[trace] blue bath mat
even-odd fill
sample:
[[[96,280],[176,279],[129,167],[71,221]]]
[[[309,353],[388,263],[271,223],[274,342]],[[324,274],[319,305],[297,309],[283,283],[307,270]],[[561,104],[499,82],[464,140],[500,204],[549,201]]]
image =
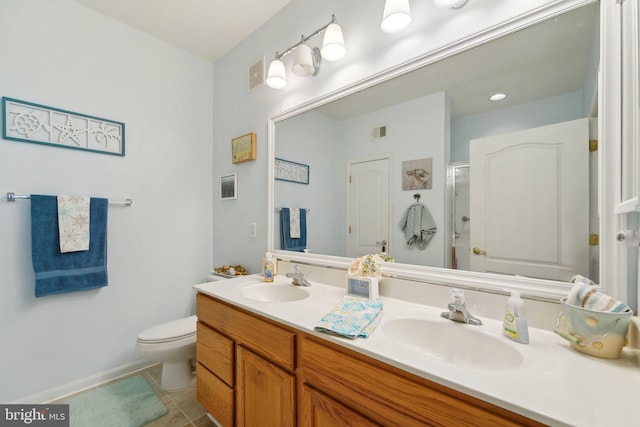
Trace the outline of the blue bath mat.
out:
[[[137,375],[81,394],[63,402],[70,404],[70,427],[139,427],[167,413],[167,409],[160,401],[142,376]]]

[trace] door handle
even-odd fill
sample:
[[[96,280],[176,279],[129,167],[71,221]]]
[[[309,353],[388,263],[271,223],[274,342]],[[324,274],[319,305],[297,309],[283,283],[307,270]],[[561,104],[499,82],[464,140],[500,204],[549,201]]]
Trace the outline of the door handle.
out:
[[[382,241],[378,241],[377,240],[376,245],[386,245],[387,243],[387,241],[385,240],[380,240]]]
[[[478,255],[482,255],[486,254],[486,251],[478,247],[474,247],[472,251],[473,251],[474,254]]]

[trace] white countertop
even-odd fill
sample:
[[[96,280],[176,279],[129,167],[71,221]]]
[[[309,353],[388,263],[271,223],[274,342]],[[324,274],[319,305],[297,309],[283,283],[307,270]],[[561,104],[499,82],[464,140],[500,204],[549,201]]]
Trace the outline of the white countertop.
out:
[[[400,317],[426,319],[435,322],[452,322],[439,316],[444,309],[383,297],[384,307],[382,322],[369,338],[352,340],[318,332],[313,329],[318,321],[336,305],[344,294],[344,288],[326,285],[311,281],[312,286],[304,289],[310,292],[310,297],[294,302],[262,302],[244,297],[241,292],[243,288],[262,280],[262,276],[254,275],[193,286],[198,291],[364,354],[427,379],[544,423],[555,426],[567,425],[585,427],[589,426],[640,425],[640,352],[624,348],[622,357],[616,360],[600,359],[573,350],[569,343],[550,331],[529,328],[530,344],[520,344],[501,336],[501,322],[483,318],[481,327],[455,323],[455,327],[476,328],[518,351],[522,357],[522,363],[516,367],[479,368],[465,363],[454,364],[395,343],[384,332],[385,323]],[[291,282],[283,276],[276,276],[276,284]]]

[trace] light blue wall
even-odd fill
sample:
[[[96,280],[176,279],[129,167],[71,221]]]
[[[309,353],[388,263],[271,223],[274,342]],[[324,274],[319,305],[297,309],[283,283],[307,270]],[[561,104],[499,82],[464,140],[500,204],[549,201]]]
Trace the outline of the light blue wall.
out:
[[[211,267],[212,200],[213,66],[207,62],[88,9],[71,0],[1,0],[0,5],[0,95],[125,122],[126,126],[126,157],[120,157],[0,139],[0,273],[0,402],[7,403],[17,400],[35,403],[49,390],[64,392],[66,384],[81,386],[86,378],[96,378],[140,360],[134,348],[138,332],[158,323],[191,314],[194,310],[194,292],[191,285],[205,281]],[[30,239],[30,203],[27,199],[8,204],[3,195],[9,190],[21,194],[85,194],[116,199],[133,198],[133,207],[109,207],[108,238],[109,286],[95,290],[35,298]]]

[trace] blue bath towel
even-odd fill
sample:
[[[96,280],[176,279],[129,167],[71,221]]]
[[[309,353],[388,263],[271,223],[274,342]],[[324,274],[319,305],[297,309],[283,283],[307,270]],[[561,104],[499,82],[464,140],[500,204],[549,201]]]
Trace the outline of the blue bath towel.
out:
[[[88,251],[60,253],[56,196],[31,195],[31,225],[32,259],[35,275],[35,296],[40,297],[53,294],[92,289],[108,285],[107,266],[107,225],[108,199],[90,198],[90,245]]]
[[[299,209],[300,223],[300,238],[292,238],[290,235],[290,208],[281,208],[280,214],[281,248],[284,250],[303,252],[306,247],[307,242],[306,221],[306,209]]]

